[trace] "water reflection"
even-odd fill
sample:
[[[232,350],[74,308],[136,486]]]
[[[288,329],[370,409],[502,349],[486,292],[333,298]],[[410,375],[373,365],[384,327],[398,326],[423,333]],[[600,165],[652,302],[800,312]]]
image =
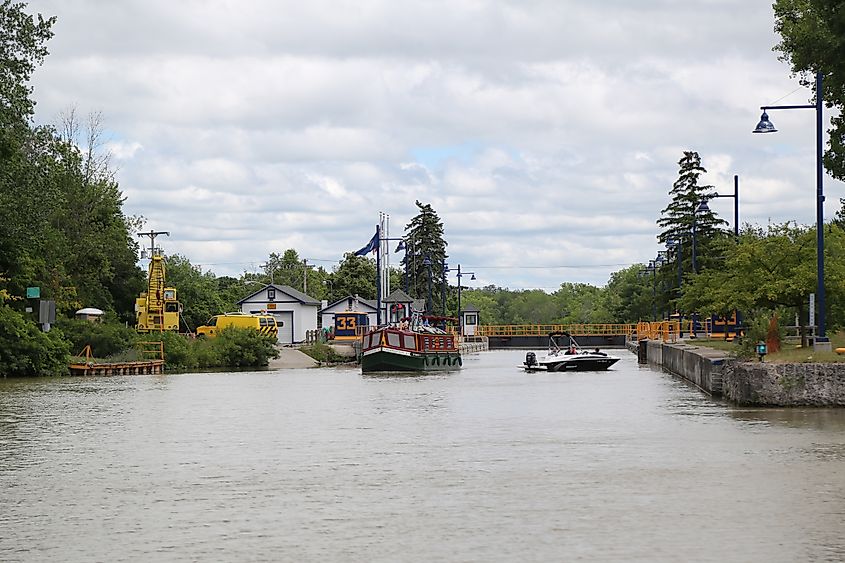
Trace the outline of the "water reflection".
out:
[[[725,411],[732,417],[743,422],[756,422],[774,425],[780,425],[795,428],[807,428],[837,432],[845,432],[845,409],[827,408],[764,408],[730,407]]]

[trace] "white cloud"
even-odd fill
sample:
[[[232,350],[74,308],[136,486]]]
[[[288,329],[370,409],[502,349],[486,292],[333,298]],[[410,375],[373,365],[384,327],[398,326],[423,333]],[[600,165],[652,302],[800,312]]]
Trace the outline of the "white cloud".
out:
[[[772,8],[764,3],[715,0],[638,2],[567,0],[425,2],[361,1],[269,2],[127,0],[120,2],[34,0],[29,9],[59,16],[47,61],[34,78],[39,120],[48,121],[72,103],[81,111],[100,111],[114,140],[106,146],[117,160],[127,213],[145,215],[149,227],[172,232],[161,244],[222,275],[256,268],[271,253],[294,247],[307,258],[334,261],[368,241],[380,210],[390,213],[395,236],[416,212],[415,200],[432,203],[444,223],[452,262],[475,266],[479,284],[555,288],[564,280],[603,284],[621,265],[646,261],[658,252],[655,221],[666,204],[683,150],[698,150],[709,173],[703,180],[724,194],[732,191],[734,173],[741,177],[741,222],[796,219],[805,225],[815,222],[813,122],[810,112],[779,112],[777,136],[750,135],[762,104],[773,102],[799,86],[773,52]],[[837,209],[842,183],[827,181],[827,214]],[[733,200],[719,199],[711,206],[731,222]],[[799,104],[810,95],[801,89],[787,100]]]

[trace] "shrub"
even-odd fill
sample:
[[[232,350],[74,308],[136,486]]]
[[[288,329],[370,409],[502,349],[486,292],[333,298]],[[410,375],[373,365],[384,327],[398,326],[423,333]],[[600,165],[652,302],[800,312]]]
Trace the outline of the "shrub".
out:
[[[770,310],[763,309],[753,313],[746,319],[747,331],[741,342],[740,347],[739,356],[746,358],[752,358],[756,356],[756,346],[759,341],[766,342],[768,337],[769,325],[774,312]],[[779,339],[782,341],[784,337],[784,329],[779,321],[778,326]]]
[[[90,345],[94,355],[99,358],[105,358],[125,353],[129,349],[133,348],[139,337],[136,331],[132,328],[115,321],[99,322],[93,322],[77,319],[60,319],[57,324],[61,329],[70,344],[71,353],[79,354],[86,345]]]
[[[215,339],[200,338],[191,341],[191,348],[198,367],[202,368],[213,367],[219,367],[222,363],[218,349],[215,343]]]
[[[36,323],[6,305],[0,305],[0,376],[6,377],[25,376],[50,376],[67,374],[69,361],[69,347],[60,329],[54,329],[46,333],[42,332]]]
[[[269,359],[278,357],[279,353],[275,346],[276,340],[273,336],[263,335],[254,329],[234,327],[227,327],[221,331],[212,342],[222,364],[228,367],[262,367],[268,365]]]
[[[300,347],[300,351],[308,355],[314,359],[322,363],[339,363],[351,361],[348,358],[340,355],[330,346],[326,344],[318,342],[310,345]]]
[[[185,369],[198,367],[197,361],[192,349],[193,341],[189,341],[185,336],[174,332],[164,332],[149,335],[149,341],[161,339],[164,345],[164,352],[166,369],[170,370],[177,369]]]

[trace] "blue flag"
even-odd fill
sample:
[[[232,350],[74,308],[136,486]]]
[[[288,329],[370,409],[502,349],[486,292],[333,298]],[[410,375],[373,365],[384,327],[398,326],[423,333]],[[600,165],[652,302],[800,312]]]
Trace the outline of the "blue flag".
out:
[[[363,256],[371,252],[378,250],[379,242],[379,233],[377,227],[376,232],[370,241],[362,248],[355,253],[356,256]]]

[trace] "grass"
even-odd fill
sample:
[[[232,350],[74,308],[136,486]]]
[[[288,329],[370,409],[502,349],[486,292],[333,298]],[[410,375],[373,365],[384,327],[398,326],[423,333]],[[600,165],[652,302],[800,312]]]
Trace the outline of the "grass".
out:
[[[829,335],[833,351],[816,353],[812,347],[804,348],[793,344],[783,343],[779,352],[766,355],[764,361],[772,363],[845,363],[845,356],[834,353],[837,348],[845,348],[845,332],[838,332]],[[700,338],[693,340],[686,340],[687,343],[716,349],[736,355],[740,354],[740,346],[734,342],[727,342],[722,339],[710,339]]]
[[[298,349],[321,363],[342,363],[349,362],[350,359],[338,354],[329,346],[323,343],[315,343],[310,345],[302,346]]]

